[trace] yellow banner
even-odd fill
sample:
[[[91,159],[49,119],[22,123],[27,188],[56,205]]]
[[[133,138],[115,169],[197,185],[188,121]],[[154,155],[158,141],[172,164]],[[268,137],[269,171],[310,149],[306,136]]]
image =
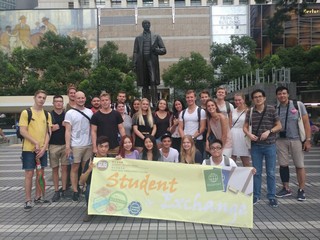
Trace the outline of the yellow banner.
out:
[[[223,167],[223,168],[208,166],[171,163],[151,161],[107,158],[95,158],[89,198],[89,214],[98,215],[110,215],[180,221],[209,224],[253,228],[253,206],[252,202],[253,182],[251,168],[236,167]]]

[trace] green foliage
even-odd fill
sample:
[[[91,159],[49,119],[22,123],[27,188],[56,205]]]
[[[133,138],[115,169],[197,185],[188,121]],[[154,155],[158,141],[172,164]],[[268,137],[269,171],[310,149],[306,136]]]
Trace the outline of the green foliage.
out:
[[[99,58],[100,65],[103,65],[110,69],[115,67],[119,69],[121,72],[128,73],[131,69],[132,64],[127,55],[123,53],[118,53],[118,46],[113,42],[109,41],[99,50],[100,60]]]
[[[45,90],[50,94],[65,94],[68,85],[71,83],[79,87],[78,89],[84,91],[90,101],[90,96],[98,96],[103,89],[108,92],[115,98],[118,91],[123,90],[127,92],[128,97],[134,97],[138,95],[135,83],[136,78],[130,67],[132,65],[130,59],[124,53],[118,53],[118,46],[112,42],[108,42],[101,48],[100,55],[100,61],[94,69],[91,59],[91,55],[86,47],[86,42],[78,38],[72,38],[68,36],[57,35],[49,32],[44,35],[37,48],[31,49],[24,49],[19,48],[15,49],[11,55],[6,55],[0,51],[0,95],[32,95],[39,89]]]
[[[275,55],[269,55],[265,57],[262,61],[262,62],[259,67],[263,69],[265,74],[267,75],[271,75],[272,73],[272,69],[278,69],[282,67],[282,62],[279,56],[280,55],[273,54]]]
[[[100,50],[100,60],[95,69],[93,69],[89,77],[85,80],[80,83],[79,89],[85,92],[89,97],[98,96],[100,95],[101,91],[105,91],[112,95],[113,101],[115,101],[117,94],[120,90],[126,91],[128,97],[134,97],[138,96],[135,82],[136,78],[130,68],[131,64],[130,60],[126,55],[122,53],[118,53],[118,46],[113,42],[107,42]]]
[[[213,69],[199,53],[192,52],[190,56],[191,57],[181,58],[178,63],[173,64],[169,68],[165,70],[162,76],[165,85],[170,87],[175,88],[175,90],[185,91],[189,89],[193,89],[197,91],[202,90],[208,88],[214,88],[214,82]]]
[[[27,63],[25,62],[24,53],[25,51],[19,48],[14,50],[10,56],[0,51],[0,95],[19,95],[23,94],[21,87],[25,84],[25,77],[29,70]]]
[[[51,32],[47,32],[44,36],[37,47],[26,51],[26,61],[29,63],[32,70],[29,75],[28,84],[34,84],[34,81],[31,81],[31,74],[35,77],[37,77],[37,80],[42,82],[43,88],[50,94],[64,94],[68,85],[72,83],[77,85],[84,77],[88,75],[91,65],[91,54],[87,53],[86,41],[76,38],[72,38],[68,36],[57,35]]]
[[[298,86],[302,86],[305,88],[304,90],[319,88],[320,86],[320,46],[313,47],[309,50],[305,50],[300,46],[289,48],[279,48],[275,54],[264,58],[261,64],[261,68],[263,68],[265,73],[271,76],[272,68],[278,69],[282,67],[291,68],[291,81],[296,82]]]
[[[223,44],[213,43],[211,46],[211,51],[210,55],[211,63],[214,68],[216,73],[219,74],[219,79],[221,83],[225,83],[248,73],[256,68],[257,60],[255,53],[256,44],[254,40],[247,36],[230,36],[231,43],[227,44]]]

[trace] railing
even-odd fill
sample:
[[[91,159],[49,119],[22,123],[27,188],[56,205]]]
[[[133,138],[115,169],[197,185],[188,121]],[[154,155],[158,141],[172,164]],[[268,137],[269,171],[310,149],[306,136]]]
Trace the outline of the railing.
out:
[[[226,87],[228,92],[233,92],[262,83],[273,83],[277,84],[280,83],[284,84],[288,84],[291,82],[291,78],[290,74],[291,74],[290,68],[286,68],[282,67],[283,68],[277,69],[273,68],[271,76],[269,75],[265,77],[263,69],[257,69],[254,75],[252,71],[250,74],[247,74],[225,84],[225,88]]]

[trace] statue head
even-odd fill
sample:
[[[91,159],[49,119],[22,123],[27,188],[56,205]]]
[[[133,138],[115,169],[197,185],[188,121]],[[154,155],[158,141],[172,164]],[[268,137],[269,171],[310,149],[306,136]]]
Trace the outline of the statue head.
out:
[[[150,31],[151,24],[149,20],[143,20],[142,22],[142,26],[145,32],[146,31]]]

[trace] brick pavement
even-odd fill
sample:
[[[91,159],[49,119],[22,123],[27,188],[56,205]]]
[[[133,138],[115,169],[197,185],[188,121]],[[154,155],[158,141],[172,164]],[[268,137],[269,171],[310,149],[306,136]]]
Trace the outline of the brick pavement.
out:
[[[311,152],[306,154],[307,184],[306,190],[307,202],[299,202],[295,199],[297,190],[296,179],[294,168],[291,167],[291,186],[294,196],[279,200],[279,207],[275,209],[268,206],[268,202],[265,198],[254,206],[254,228],[251,229],[198,224],[169,221],[119,217],[97,216],[89,223],[82,222],[85,210],[84,198],[78,203],[73,203],[69,197],[57,203],[37,205],[29,212],[23,211],[24,192],[23,187],[24,173],[21,169],[21,162],[20,158],[21,144],[7,146],[0,146],[0,239],[10,240],[27,239],[33,240],[48,239],[57,239],[61,240],[68,239],[291,239],[320,239],[320,201],[319,196],[320,178],[320,164],[319,160],[320,152],[320,147],[314,147]],[[54,192],[51,180],[47,181],[47,195],[50,199]],[[277,179],[278,191],[280,187],[280,179],[277,169]],[[264,181],[262,192],[266,193],[266,185]],[[45,173],[49,179],[50,169]]]

